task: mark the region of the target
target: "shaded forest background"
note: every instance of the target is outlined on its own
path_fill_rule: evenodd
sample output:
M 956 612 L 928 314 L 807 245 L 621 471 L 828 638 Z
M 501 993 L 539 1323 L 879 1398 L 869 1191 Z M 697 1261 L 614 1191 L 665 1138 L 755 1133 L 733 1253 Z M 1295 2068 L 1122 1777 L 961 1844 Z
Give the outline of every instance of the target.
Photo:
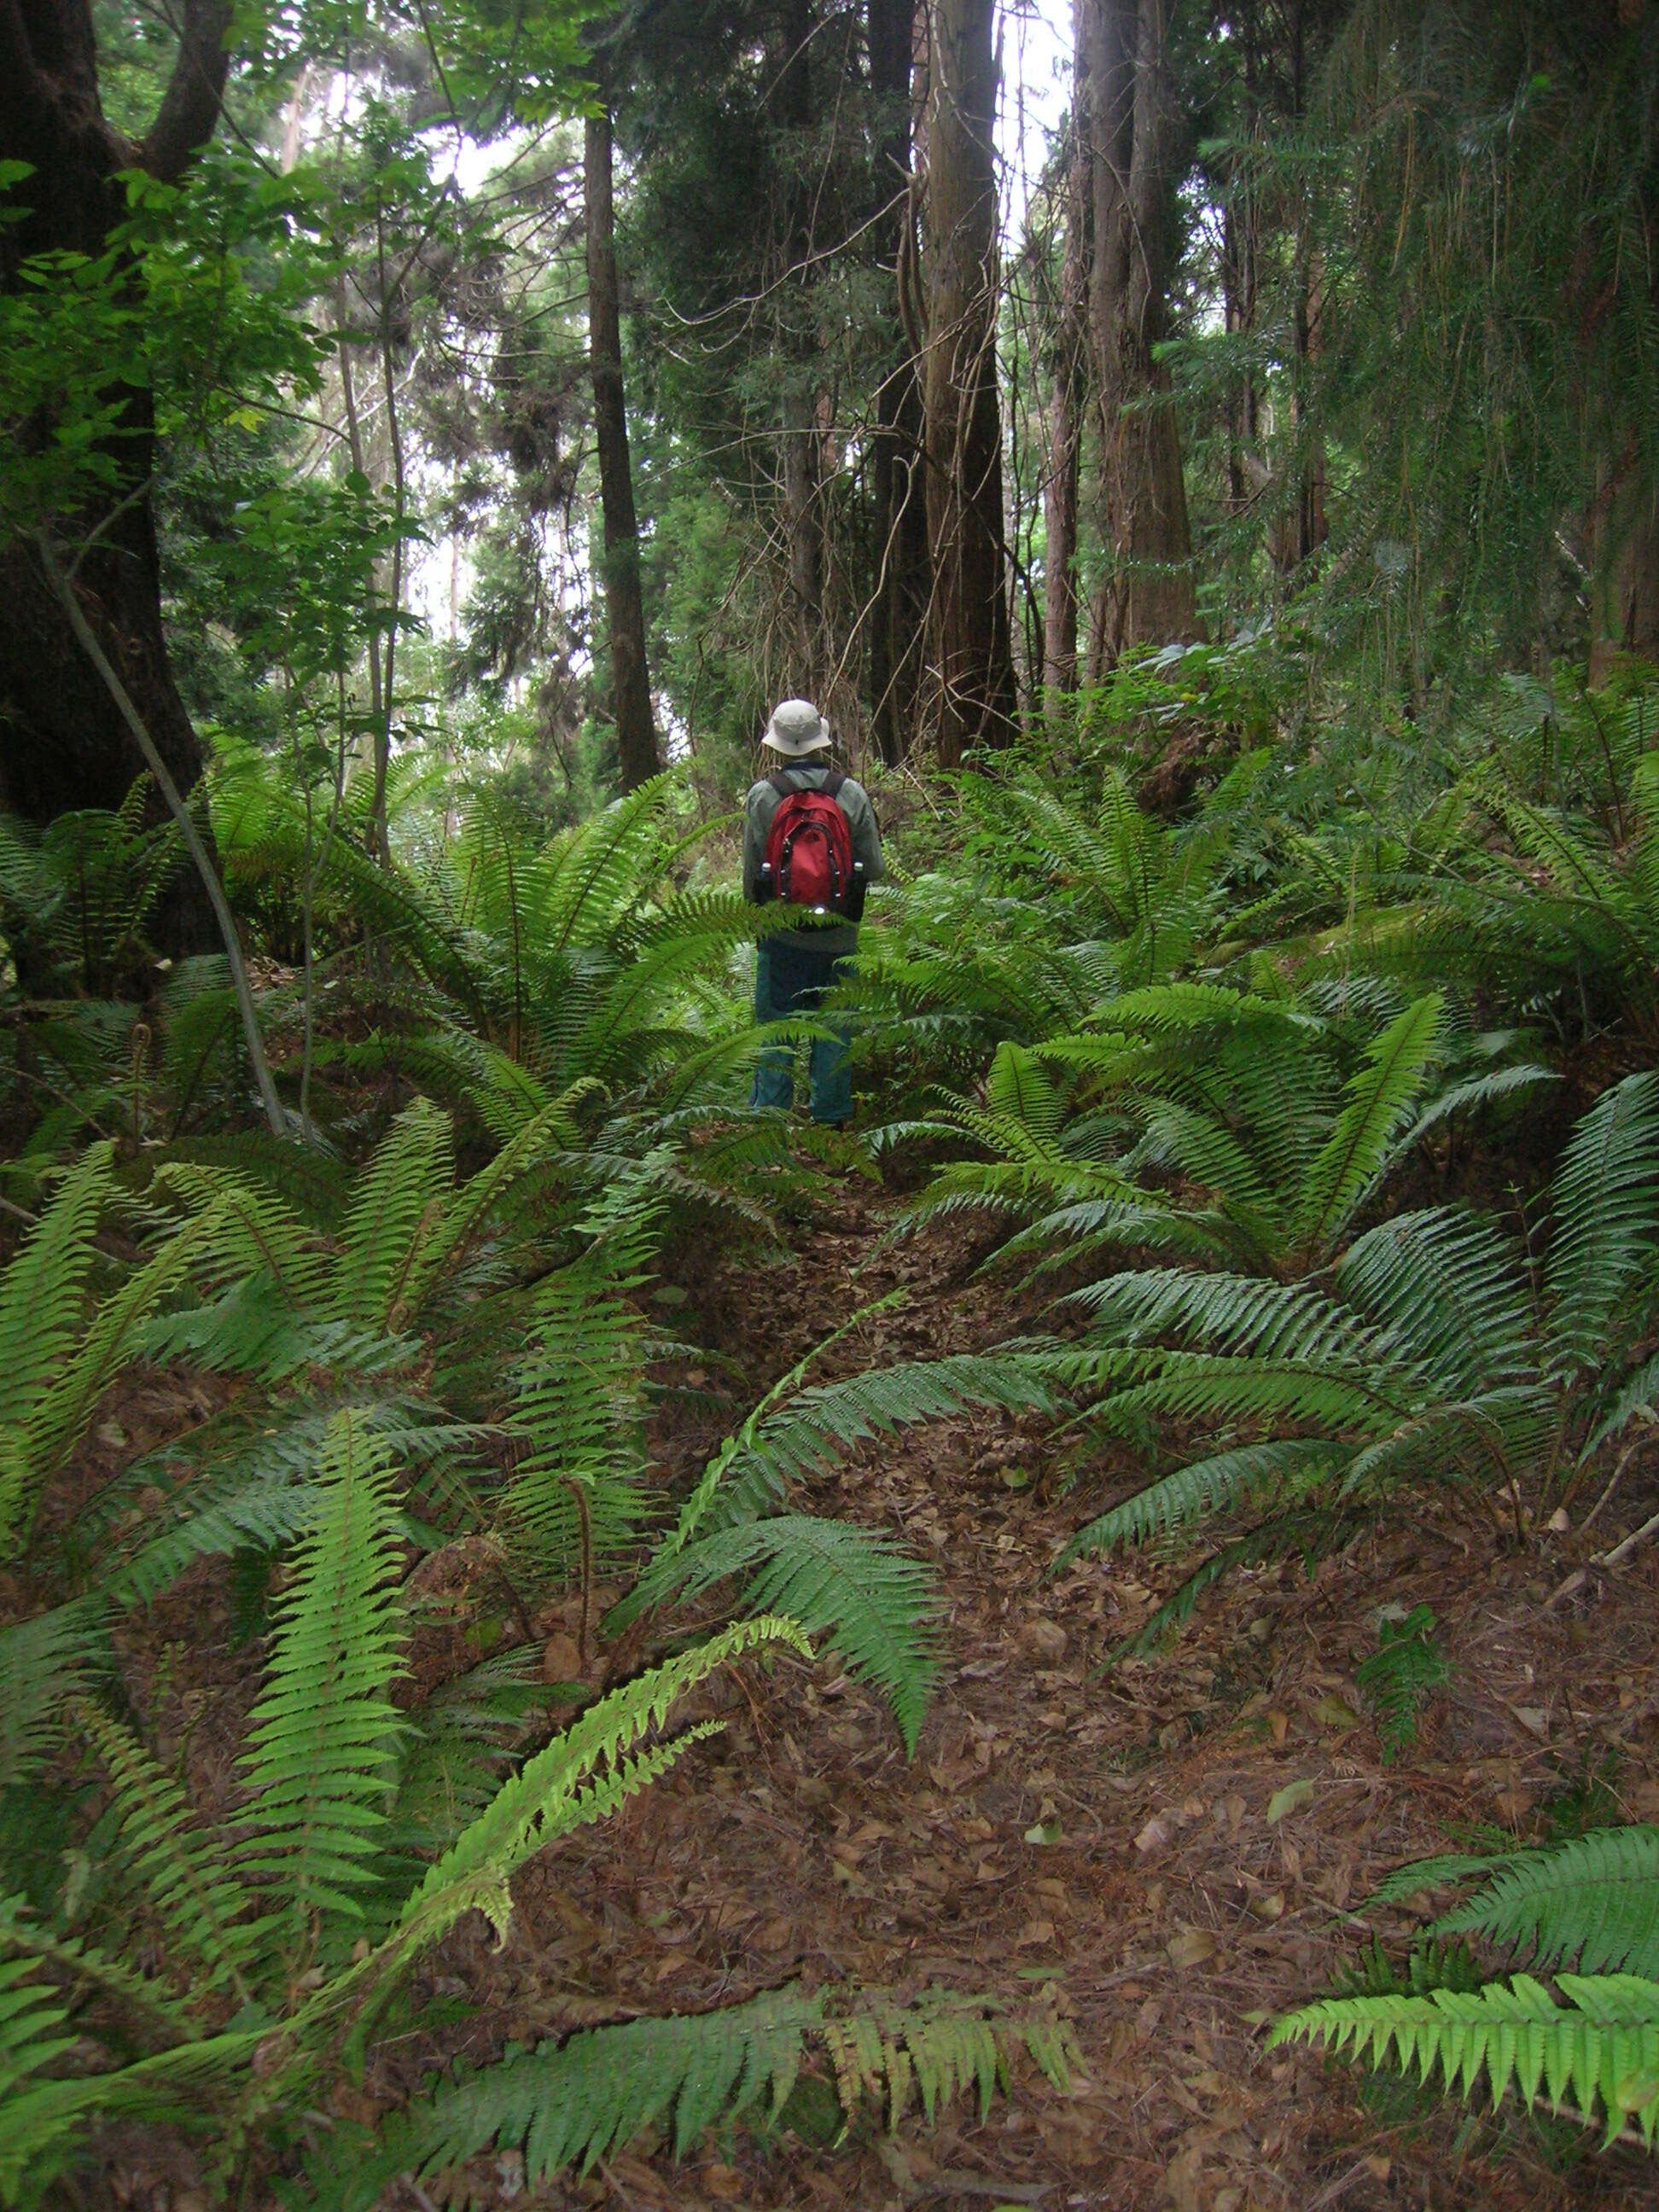
M 0 0 L 0 2205 L 127 2212 L 568 2204 L 1110 2203 L 1133 2212 L 1644 2206 L 1659 2122 L 1659 13 L 1649 0 L 1077 0 L 1069 16 L 976 0 Z M 737 811 L 773 703 L 812 696 L 881 812 L 888 866 L 831 999 L 782 1024 L 750 1015 L 757 943 L 781 923 L 737 883 Z M 858 1110 L 849 1130 L 748 1103 L 760 1054 L 806 1054 L 830 1026 L 850 1042 Z
M 1310 709 L 1368 726 L 1359 750 L 1432 750 L 1501 677 L 1545 683 L 1561 666 L 1603 682 L 1620 653 L 1650 653 L 1659 626 L 1652 437 L 1652 31 L 1644 8 L 1088 5 L 1049 29 L 1075 55 L 1069 101 L 1038 174 L 1010 179 L 996 154 L 1006 25 L 993 7 L 641 6 L 602 21 L 540 9 L 533 39 L 476 15 L 189 14 L 182 59 L 165 21 L 14 3 L 26 67 L 9 90 L 4 149 L 20 219 L 7 225 L 10 526 L 93 526 L 82 576 L 117 670 L 186 789 L 215 732 L 269 751 L 343 683 L 349 781 L 370 777 L 370 840 L 386 847 L 387 777 L 434 761 L 495 775 L 550 824 L 684 757 L 708 808 L 727 803 L 774 696 L 818 696 L 855 763 L 939 762 L 1048 722 L 1057 743 L 1103 712 L 1101 682 L 1142 650 L 1202 645 L 1180 681 L 1245 693 L 1283 733 Z M 117 708 L 15 539 L 0 649 L 9 803 L 38 822 L 74 804 L 119 805 L 140 762 Z M 83 256 L 73 313 L 37 274 L 61 254 Z

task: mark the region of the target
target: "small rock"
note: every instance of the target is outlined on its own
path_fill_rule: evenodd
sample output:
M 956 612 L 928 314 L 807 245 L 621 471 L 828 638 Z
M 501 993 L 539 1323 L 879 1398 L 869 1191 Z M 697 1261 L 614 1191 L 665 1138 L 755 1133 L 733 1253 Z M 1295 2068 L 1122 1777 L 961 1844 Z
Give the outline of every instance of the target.
M 542 1670 L 544 1680 L 551 1683 L 580 1680 L 583 1672 L 580 1650 L 574 1638 L 561 1629 L 548 1638 L 544 1651 Z

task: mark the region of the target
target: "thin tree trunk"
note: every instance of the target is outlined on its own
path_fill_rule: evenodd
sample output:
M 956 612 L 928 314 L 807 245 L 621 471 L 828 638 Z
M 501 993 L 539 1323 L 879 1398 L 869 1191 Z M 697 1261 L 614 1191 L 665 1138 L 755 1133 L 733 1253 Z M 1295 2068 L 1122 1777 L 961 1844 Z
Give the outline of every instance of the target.
M 642 600 L 638 531 L 632 483 L 622 366 L 618 284 L 614 242 L 611 125 L 608 112 L 586 119 L 585 166 L 590 349 L 603 512 L 605 588 L 619 762 L 623 790 L 632 790 L 660 771 L 661 765 L 650 696 Z
M 270 1133 L 281 1139 L 287 1135 L 287 1124 L 269 1069 L 237 931 L 212 856 L 140 714 L 95 634 L 76 592 L 73 578 L 59 568 L 47 534 L 42 531 L 34 542 L 49 590 L 64 614 L 70 630 L 125 723 L 179 831 L 218 925 L 257 1089 Z
M 921 470 L 922 428 L 914 301 L 902 295 L 914 289 L 915 238 L 911 150 L 911 82 L 915 10 L 910 0 L 867 0 L 870 82 L 877 108 L 878 167 L 873 244 L 878 265 L 890 273 L 896 289 L 898 333 L 892 362 L 876 394 L 877 423 L 872 447 L 872 629 L 867 676 L 873 733 L 881 757 L 890 766 L 904 760 L 914 730 L 927 593 L 927 514 Z
M 387 782 L 394 710 L 396 656 L 404 560 L 404 525 L 406 499 L 405 461 L 397 401 L 392 326 L 392 301 L 387 292 L 382 205 L 376 201 L 376 232 L 379 308 L 379 350 L 384 385 L 388 443 L 393 476 L 395 535 L 391 553 L 390 618 L 385 630 L 384 667 L 375 712 L 372 833 L 380 865 L 390 867 L 392 858 L 387 814 Z M 372 634 L 369 641 L 371 663 L 380 648 L 379 638 Z
M 781 514 L 788 574 L 788 602 L 795 665 L 791 685 L 804 696 L 812 696 L 827 663 L 823 604 L 824 538 L 822 487 L 823 435 L 820 418 L 823 366 L 814 325 L 812 257 L 815 192 L 805 150 L 814 119 L 812 73 L 813 11 L 809 0 L 784 0 L 777 23 L 781 46 L 774 68 L 769 107 L 782 143 L 775 158 L 782 180 L 781 217 L 782 262 L 776 289 L 786 366 L 781 376 Z
M 1054 366 L 1046 412 L 1046 433 L 1043 683 L 1061 694 L 1077 689 L 1079 612 L 1076 574 L 1082 403 L 1085 386 L 1087 198 L 1089 181 L 1086 76 L 1074 69 L 1073 140 L 1065 201 L 1065 237 Z M 1085 31 L 1082 17 L 1085 0 L 1076 0 L 1073 11 L 1074 51 L 1082 52 Z
M 1192 639 L 1200 635 L 1190 565 L 1191 544 L 1177 424 L 1167 396 L 1170 379 L 1154 356 L 1168 321 L 1166 228 L 1173 157 L 1167 34 L 1173 0 L 1087 0 L 1094 242 L 1091 313 L 1101 407 L 1104 536 L 1115 565 L 1102 642 L 1108 661 L 1132 644 Z
M 955 767 L 972 745 L 1007 744 L 1014 736 L 1014 693 L 1004 536 L 1000 420 L 995 355 L 998 295 L 998 206 L 993 141 L 997 75 L 994 41 L 995 0 L 939 0 L 933 12 L 927 118 L 927 344 L 925 390 L 929 541 L 933 568 L 935 627 L 941 690 L 938 749 L 941 766 Z

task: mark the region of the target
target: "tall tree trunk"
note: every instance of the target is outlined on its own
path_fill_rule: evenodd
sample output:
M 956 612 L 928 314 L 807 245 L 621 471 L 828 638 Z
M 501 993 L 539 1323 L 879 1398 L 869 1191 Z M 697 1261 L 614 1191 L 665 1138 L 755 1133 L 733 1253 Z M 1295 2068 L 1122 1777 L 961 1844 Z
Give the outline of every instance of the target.
M 869 592 L 871 639 L 867 665 L 872 731 L 880 757 L 890 766 L 902 762 L 913 736 L 927 597 L 927 513 L 923 477 L 921 398 L 916 368 L 919 331 L 914 290 L 915 259 L 911 149 L 911 87 L 915 9 L 911 0 L 868 0 L 866 22 L 872 94 L 876 106 L 876 199 L 872 236 L 875 259 L 894 283 L 898 331 L 890 365 L 878 390 L 871 453 L 872 536 Z
M 1077 686 L 1079 613 L 1076 574 L 1081 413 L 1085 391 L 1085 312 L 1089 175 L 1086 77 L 1074 70 L 1073 138 L 1065 202 L 1065 236 L 1053 374 L 1046 410 L 1043 682 L 1055 691 L 1070 692 Z M 1085 0 L 1074 0 L 1074 51 L 1083 50 Z
M 1620 653 L 1631 653 L 1650 661 L 1659 661 L 1659 490 L 1639 462 L 1634 439 L 1623 455 L 1605 468 L 1590 516 L 1590 639 L 1589 678 L 1592 687 L 1602 685 Z
M 1101 408 L 1104 535 L 1115 566 L 1101 647 L 1109 661 L 1131 644 L 1189 640 L 1200 635 L 1190 566 L 1191 544 L 1177 423 L 1168 398 L 1169 378 L 1154 357 L 1167 325 L 1167 241 L 1174 151 L 1168 49 L 1169 21 L 1176 0 L 1086 0 L 1094 237 L 1091 314 Z
M 632 790 L 659 771 L 661 764 L 652 709 L 646 649 L 638 534 L 626 421 L 622 362 L 618 286 L 614 241 L 611 124 L 608 111 L 586 120 L 585 139 L 585 179 L 590 350 L 603 512 L 604 579 L 618 752 L 623 790 Z
M 781 380 L 781 447 L 780 477 L 794 668 L 790 686 L 805 696 L 814 696 L 821 675 L 827 672 L 823 612 L 824 528 L 822 490 L 823 434 L 820 419 L 823 365 L 814 323 L 815 287 L 811 273 L 815 190 L 807 148 L 813 121 L 812 47 L 815 26 L 811 0 L 783 0 L 777 27 L 781 46 L 775 58 L 769 106 L 781 141 L 776 157 L 781 180 L 779 240 L 783 256 L 776 289 L 781 324 L 781 349 L 788 364 Z
M 937 0 L 932 12 L 927 121 L 927 346 L 925 371 L 927 507 L 941 698 L 938 749 L 941 766 L 955 767 L 971 745 L 1006 744 L 1014 735 L 1014 692 L 1004 539 L 1000 417 L 996 369 L 998 206 L 993 140 L 997 74 L 994 40 L 995 0 Z
M 138 167 L 162 182 L 177 182 L 214 131 L 228 64 L 228 0 L 186 0 L 178 60 L 149 131 L 135 146 L 109 125 L 101 110 L 89 0 L 0 0 L 0 161 L 25 161 L 33 170 L 15 193 L 31 210 L 21 222 L 0 226 L 0 288 L 13 288 L 23 261 L 54 251 L 99 258 L 129 209 L 119 173 Z M 39 823 L 73 807 L 118 807 L 147 766 L 127 721 L 85 652 L 27 542 L 18 538 L 0 548 L 0 800 Z M 187 793 L 201 775 L 201 748 L 173 678 L 161 618 L 160 564 L 150 494 L 155 446 L 153 403 L 148 390 L 131 390 L 107 448 L 112 482 L 76 514 L 40 518 L 67 540 L 94 541 L 78 565 L 78 596 L 96 640 L 179 790 Z M 160 925 L 175 951 L 213 942 L 213 916 L 191 869 Z M 49 405 L 25 428 L 25 443 L 39 451 L 52 441 L 54 410 Z M 166 810 L 157 792 L 149 811 L 158 820 Z

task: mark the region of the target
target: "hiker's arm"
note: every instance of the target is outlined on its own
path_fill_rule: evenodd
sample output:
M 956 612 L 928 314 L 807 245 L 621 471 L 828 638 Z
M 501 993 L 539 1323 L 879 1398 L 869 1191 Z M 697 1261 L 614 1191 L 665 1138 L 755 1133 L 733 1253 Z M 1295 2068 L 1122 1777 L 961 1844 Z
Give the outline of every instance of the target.
M 763 819 L 763 799 L 752 788 L 745 802 L 742 854 L 742 887 L 744 898 L 754 904 L 760 902 L 761 870 L 764 860 L 767 832 L 769 823 L 769 809 Z
M 885 873 L 878 827 L 872 803 L 860 785 L 858 788 L 858 803 L 848 811 L 854 860 L 863 864 L 866 885 L 884 881 Z

